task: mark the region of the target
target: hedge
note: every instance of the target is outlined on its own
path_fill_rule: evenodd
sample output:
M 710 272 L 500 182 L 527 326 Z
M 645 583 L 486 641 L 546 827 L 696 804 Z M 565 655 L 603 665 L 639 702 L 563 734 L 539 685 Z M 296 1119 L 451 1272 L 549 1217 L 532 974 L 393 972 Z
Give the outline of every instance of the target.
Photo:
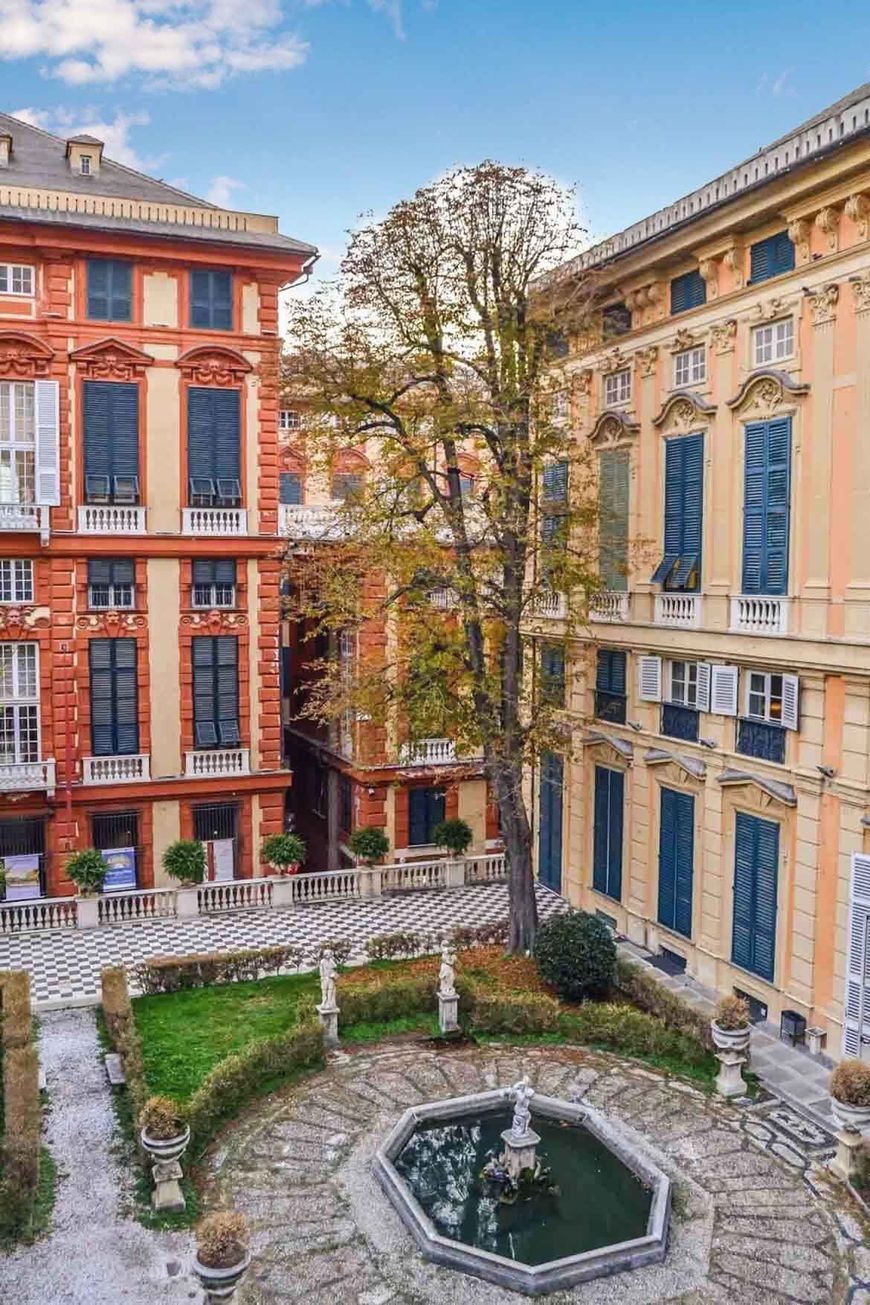
M 107 967 L 101 970 L 101 1001 L 106 1028 L 111 1042 L 121 1059 L 126 1081 L 126 1088 L 135 1126 L 141 1110 L 150 1095 L 145 1074 L 141 1040 L 135 1022 L 130 999 L 126 970 L 122 967 Z
M 133 969 L 133 976 L 142 993 L 149 995 L 257 979 L 268 973 L 276 974 L 288 967 L 298 968 L 304 959 L 304 952 L 302 948 L 287 944 L 217 953 L 208 953 L 150 958 Z
M 671 991 L 633 962 L 619 956 L 617 963 L 616 992 L 640 1010 L 654 1016 L 670 1029 L 686 1036 L 698 1043 L 707 1051 L 714 1051 L 709 1017 L 698 1011 L 677 994 Z
M 694 1036 L 667 1026 L 658 1017 L 624 1004 L 587 1002 L 575 1010 L 562 1015 L 560 1031 L 580 1042 L 623 1054 L 678 1059 L 692 1066 L 701 1067 L 708 1063 L 710 1052 Z
M 536 1035 L 554 1032 L 559 1029 L 561 1010 L 560 1003 L 546 993 L 509 993 L 500 995 L 478 985 L 472 985 L 468 1027 L 474 1032 L 501 1034 Z
M 30 1220 L 39 1183 L 42 1113 L 39 1086 L 39 1064 L 37 1051 L 31 1040 L 30 976 L 24 971 L 0 971 L 0 1012 L 1 1016 L 3 1111 L 2 1164 L 0 1170 L 0 1235 L 11 1236 L 26 1228 Z

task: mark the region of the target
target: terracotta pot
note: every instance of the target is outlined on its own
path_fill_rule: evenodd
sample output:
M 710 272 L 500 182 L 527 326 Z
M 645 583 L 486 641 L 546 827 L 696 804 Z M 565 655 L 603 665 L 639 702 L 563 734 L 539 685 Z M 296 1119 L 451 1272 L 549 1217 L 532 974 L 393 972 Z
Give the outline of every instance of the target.
M 715 1020 L 711 1020 L 711 1031 L 714 1044 L 719 1051 L 745 1052 L 749 1046 L 751 1029 L 749 1025 L 743 1028 L 733 1030 L 721 1028 Z
M 155 1138 L 150 1135 L 147 1128 L 140 1129 L 140 1141 L 143 1148 L 153 1159 L 160 1161 L 178 1160 L 184 1153 L 189 1143 L 190 1137 L 190 1127 L 185 1127 L 184 1132 L 170 1139 Z
M 832 1115 L 839 1128 L 864 1134 L 870 1127 L 870 1106 L 859 1106 L 842 1102 L 831 1096 L 831 1103 Z
M 246 1272 L 251 1262 L 251 1253 L 247 1252 L 245 1258 L 237 1264 L 228 1268 L 216 1268 L 202 1264 L 197 1256 L 194 1257 L 193 1266 L 194 1271 L 210 1301 L 230 1300 Z

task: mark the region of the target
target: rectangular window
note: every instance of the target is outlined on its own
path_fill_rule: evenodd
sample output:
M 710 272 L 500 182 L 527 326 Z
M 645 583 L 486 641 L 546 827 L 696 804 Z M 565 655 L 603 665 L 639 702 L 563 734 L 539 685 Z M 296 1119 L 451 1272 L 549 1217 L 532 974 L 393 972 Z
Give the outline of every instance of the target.
M 188 391 L 188 417 L 187 450 L 189 493 L 189 507 L 238 507 L 241 503 L 241 411 L 239 391 L 192 386 Z
M 6 874 L 5 900 L 10 902 L 38 898 L 44 894 L 45 850 L 45 817 L 27 817 L 0 820 L 0 855 Z
M 631 397 L 631 368 L 625 368 L 604 376 L 604 403 L 607 408 L 628 402 Z
M 794 320 L 790 317 L 753 328 L 752 336 L 753 366 L 757 368 L 792 358 L 794 351 Z
M 87 317 L 92 320 L 128 322 L 132 320 L 132 264 L 121 260 L 91 259 L 87 263 Z
M 787 591 L 789 562 L 790 465 L 791 418 L 778 418 L 771 421 L 750 423 L 745 426 L 744 470 L 744 519 L 742 589 L 744 594 L 784 595 Z
M 83 387 L 84 453 L 85 499 L 88 503 L 139 503 L 139 386 L 134 383 L 122 383 L 85 381 Z
M 33 266 L 14 264 L 0 264 L 0 294 L 27 297 L 33 297 L 35 286 L 35 270 Z
M 666 441 L 664 536 L 664 557 L 651 578 L 652 583 L 661 583 L 666 590 L 697 591 L 700 587 L 702 540 L 703 487 L 703 456 L 704 438 L 700 433 Z
M 22 505 L 34 504 L 36 497 L 36 456 L 35 385 L 28 382 L 0 382 L 0 503 Z
M 238 817 L 238 806 L 233 803 L 218 803 L 193 807 L 194 839 L 204 843 L 226 840 L 232 840 L 237 837 Z
M 624 724 L 626 719 L 626 654 L 623 650 L 599 649 L 597 653 L 596 669 L 595 716 L 599 719 Z
M 299 411 L 284 409 L 279 411 L 279 426 L 281 430 L 298 430 L 301 424 Z
M 236 563 L 234 559 L 195 559 L 192 565 L 192 606 L 196 608 L 233 608 L 236 602 Z
M 358 496 L 363 488 L 363 475 L 354 473 L 336 473 L 332 475 L 331 486 L 331 496 L 334 501 L 346 501 Z
M 559 391 L 552 395 L 550 403 L 550 420 L 555 423 L 560 423 L 565 421 L 569 414 L 568 394 L 564 391 Z
M 595 770 L 593 843 L 593 889 L 617 901 L 621 898 L 623 835 L 624 772 L 596 765 Z
M 674 358 L 674 384 L 676 388 L 684 388 L 703 383 L 707 380 L 706 347 L 697 346 L 677 353 Z
M 0 603 L 7 604 L 30 603 L 34 601 L 33 561 L 24 559 L 1 559 L 0 564 Z
M 137 653 L 137 641 L 132 638 L 90 639 L 89 648 L 92 752 L 94 756 L 131 755 L 139 752 Z
M 544 702 L 552 706 L 565 707 L 565 660 L 564 651 L 561 647 L 545 645 L 541 649 L 540 671 L 541 679 L 541 696 Z
M 603 308 L 602 317 L 603 336 L 605 341 L 627 333 L 632 329 L 632 313 L 625 303 L 620 302 Z
M 605 449 L 599 455 L 599 492 L 600 572 L 602 585 L 608 592 L 626 592 L 628 561 L 628 523 L 630 456 L 628 449 Z
M 88 563 L 88 607 L 95 609 L 130 609 L 134 607 L 134 563 L 132 559 L 90 559 Z
M 675 315 L 697 306 L 703 305 L 706 301 L 706 283 L 698 270 L 694 270 L 671 280 L 670 287 L 671 314 Z
M 196 270 L 190 272 L 190 326 L 194 328 L 217 330 L 231 330 L 233 325 L 232 296 L 232 275 L 229 271 L 219 270 Z
M 694 662 L 678 661 L 671 661 L 670 666 L 670 694 L 669 701 L 675 704 L 697 709 L 698 705 L 698 664 Z
M 789 236 L 787 231 L 782 231 L 751 245 L 750 250 L 750 283 L 757 283 L 780 275 L 793 269 L 795 265 L 795 247 Z
M 747 716 L 754 719 L 782 724 L 783 715 L 783 674 L 750 672 L 748 676 L 746 707 Z
M 210 748 L 239 745 L 240 741 L 238 675 L 238 639 L 234 636 L 193 637 L 192 645 L 194 711 L 194 743 L 197 748 Z
M 109 867 L 103 886 L 103 891 L 120 891 L 136 889 L 138 880 L 137 868 L 139 845 L 139 813 L 134 811 L 95 814 L 91 816 L 91 845 L 102 852 Z
M 566 502 L 568 494 L 569 463 L 565 460 L 545 464 L 542 474 L 542 496 L 546 502 Z
M 280 503 L 287 505 L 299 505 L 303 503 L 302 478 L 299 473 L 289 472 L 280 473 L 279 487 Z
M 435 827 L 445 819 L 445 795 L 443 789 L 435 787 L 425 787 L 408 789 L 409 835 L 409 846 L 417 846 L 432 845 Z
M 37 762 L 40 758 L 38 645 L 34 643 L 1 643 L 0 648 L 0 759 L 5 763 L 22 763 Z

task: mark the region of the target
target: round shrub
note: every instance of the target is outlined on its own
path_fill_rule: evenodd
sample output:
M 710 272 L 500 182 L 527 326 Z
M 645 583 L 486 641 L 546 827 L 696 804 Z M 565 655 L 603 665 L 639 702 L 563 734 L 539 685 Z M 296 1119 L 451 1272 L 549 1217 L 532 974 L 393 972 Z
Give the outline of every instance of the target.
M 100 851 L 90 848 L 75 853 L 67 864 L 66 870 L 68 877 L 74 882 L 81 896 L 90 896 L 99 893 L 102 889 L 105 877 L 108 872 L 108 866 Z
M 844 1104 L 857 1107 L 870 1107 L 870 1064 L 856 1059 L 845 1059 L 837 1065 L 831 1075 L 829 1090 L 832 1097 Z
M 553 987 L 559 996 L 566 1001 L 579 1002 L 589 997 L 605 997 L 610 991 L 616 978 L 616 949 L 614 941 L 606 925 L 595 916 L 581 911 L 569 911 L 550 918 L 539 927 L 534 944 L 533 955 L 542 978 Z
M 389 841 L 382 829 L 375 827 L 364 827 L 353 831 L 348 840 L 348 846 L 352 854 L 365 864 L 370 864 L 384 857 L 389 851 Z
M 162 863 L 167 873 L 185 886 L 197 885 L 203 882 L 206 869 L 206 853 L 204 845 L 200 841 L 179 839 L 169 845 L 163 854 Z
M 264 839 L 261 850 L 261 855 L 264 861 L 271 866 L 278 867 L 283 873 L 291 866 L 300 864 L 304 861 L 306 854 L 306 845 L 304 841 L 297 833 L 282 833 L 268 836 Z
M 458 856 L 464 856 L 473 839 L 473 833 L 467 822 L 458 818 L 443 821 L 436 825 L 433 831 L 433 840 L 436 846 L 444 848 Z

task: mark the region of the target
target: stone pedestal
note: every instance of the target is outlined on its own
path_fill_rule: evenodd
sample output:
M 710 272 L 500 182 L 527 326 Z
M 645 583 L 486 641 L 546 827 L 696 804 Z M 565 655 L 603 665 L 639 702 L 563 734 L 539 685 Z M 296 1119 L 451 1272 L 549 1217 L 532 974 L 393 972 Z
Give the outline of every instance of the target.
M 359 870 L 360 895 L 364 898 L 377 898 L 382 896 L 383 890 L 383 871 L 381 866 L 367 867 L 362 865 Z
M 836 1134 L 837 1148 L 835 1155 L 830 1162 L 830 1169 L 839 1178 L 847 1182 L 851 1182 L 855 1172 L 859 1152 L 864 1140 L 860 1132 L 850 1129 L 842 1129 Z
M 324 1032 L 325 1043 L 329 1047 L 335 1047 L 339 1045 L 338 1026 L 339 1007 L 337 1005 L 327 1006 L 321 1004 L 316 1007 Z
M 183 1212 L 186 1207 L 180 1184 L 183 1169 L 177 1160 L 155 1161 L 152 1170 L 152 1176 L 154 1183 L 154 1190 L 152 1194 L 152 1205 L 156 1212 Z
M 196 885 L 178 887 L 176 893 L 176 918 L 192 918 L 199 916 L 199 904 L 198 889 Z
M 86 897 L 78 896 L 76 900 L 76 911 L 77 927 L 82 930 L 99 926 L 99 897 Z
M 530 1129 L 524 1134 L 520 1136 L 515 1136 L 511 1129 L 505 1129 L 501 1135 L 505 1148 L 502 1159 L 505 1167 L 512 1180 L 517 1181 L 522 1171 L 528 1169 L 534 1169 L 536 1162 L 536 1148 L 540 1141 L 540 1136 Z
M 464 859 L 448 860 L 445 866 L 445 888 L 460 888 L 465 886 L 465 863 Z
M 458 1017 L 458 1002 L 459 998 L 457 993 L 445 994 L 439 991 L 438 995 L 439 1021 L 440 1033 L 445 1034 L 456 1032 L 459 1028 Z
M 715 1081 L 715 1086 L 718 1093 L 727 1098 L 745 1095 L 746 1091 L 746 1085 L 742 1075 L 743 1055 L 735 1051 L 722 1050 L 715 1052 L 720 1064 L 720 1069 Z
M 293 892 L 293 878 L 289 876 L 282 876 L 273 878 L 272 885 L 272 908 L 277 909 L 288 908 L 294 905 Z
M 826 1030 L 817 1026 L 812 1026 L 806 1029 L 806 1036 L 807 1044 L 810 1054 L 816 1056 L 823 1053 L 826 1037 Z

